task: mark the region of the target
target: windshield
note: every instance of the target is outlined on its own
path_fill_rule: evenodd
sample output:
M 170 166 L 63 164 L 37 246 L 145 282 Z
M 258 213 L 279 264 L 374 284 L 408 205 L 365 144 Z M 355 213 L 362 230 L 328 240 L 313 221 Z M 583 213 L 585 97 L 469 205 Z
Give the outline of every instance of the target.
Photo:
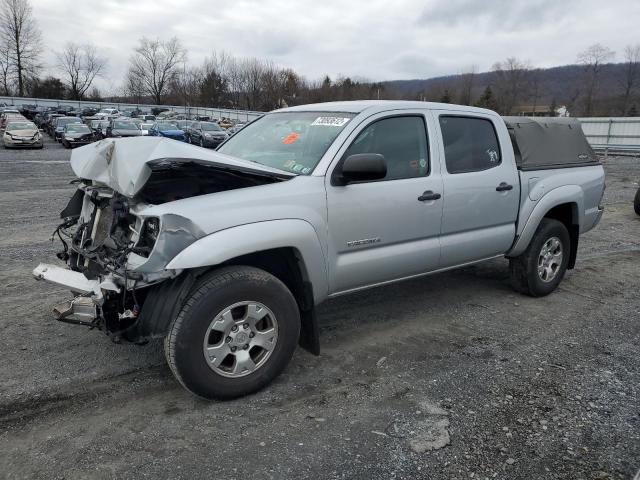
M 81 123 L 81 120 L 78 118 L 58 118 L 57 121 L 58 122 L 57 125 L 59 126 L 63 126 L 67 124 L 74 123 Z
M 114 122 L 114 126 L 113 127 L 114 129 L 123 130 L 134 130 L 138 129 L 138 125 L 136 123 L 130 122 Z
M 310 174 L 334 140 L 356 114 L 337 112 L 280 112 L 266 115 L 245 127 L 233 136 L 218 150 L 222 153 L 282 170 L 306 175 Z
M 67 132 L 70 133 L 88 133 L 90 132 L 89 127 L 83 124 L 71 124 L 66 127 Z
M 202 130 L 205 131 L 222 131 L 222 128 L 217 125 L 218 124 L 210 123 L 201 123 Z
M 7 131 L 29 130 L 37 130 L 36 125 L 30 122 L 21 122 L 19 123 L 9 123 L 6 128 Z
M 169 123 L 160 123 L 156 124 L 156 129 L 162 132 L 167 131 L 174 130 L 178 130 L 177 126 L 175 124 Z

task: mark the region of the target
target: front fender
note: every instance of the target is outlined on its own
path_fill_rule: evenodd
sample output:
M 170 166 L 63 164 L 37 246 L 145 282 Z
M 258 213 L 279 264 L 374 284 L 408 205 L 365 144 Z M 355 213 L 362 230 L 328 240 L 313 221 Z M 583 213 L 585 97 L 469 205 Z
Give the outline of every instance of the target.
M 514 257 L 519 255 L 525 251 L 533 237 L 540 223 L 546 214 L 553 208 L 559 205 L 570 203 L 574 204 L 573 215 L 573 222 L 581 226 L 584 222 L 584 193 L 581 187 L 577 185 L 566 185 L 554 189 L 545 194 L 537 203 L 531 212 L 521 232 L 511 250 L 507 253 L 506 257 Z
M 297 249 L 302 259 L 309 281 L 313 284 L 314 300 L 316 304 L 323 300 L 328 295 L 328 278 L 325 258 L 320 241 L 313 226 L 304 220 L 296 219 L 282 219 L 247 224 L 233 227 L 213 233 L 202 238 L 193 243 L 179 253 L 167 264 L 166 269 L 180 270 L 217 265 L 239 256 L 266 250 L 291 247 Z

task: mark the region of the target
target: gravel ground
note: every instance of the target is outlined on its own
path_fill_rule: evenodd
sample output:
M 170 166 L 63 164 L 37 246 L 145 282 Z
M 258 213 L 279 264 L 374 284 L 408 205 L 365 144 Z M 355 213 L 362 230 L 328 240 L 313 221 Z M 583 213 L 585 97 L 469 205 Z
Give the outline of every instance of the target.
M 521 296 L 510 290 L 505 259 L 332 300 L 319 309 L 322 355 L 316 358 L 299 349 L 287 371 L 269 388 L 248 398 L 227 402 L 204 402 L 189 395 L 177 384 L 166 367 L 159 342 L 140 346 L 112 344 L 102 333 L 54 321 L 50 312 L 51 304 L 68 295 L 64 290 L 33 281 L 30 272 L 39 261 L 53 261 L 57 245 L 49 240 L 59 213 L 72 193 L 69 152 L 49 141 L 43 151 L 0 151 L 0 254 L 2 261 L 0 336 L 0 464 L 4 478 L 161 478 L 280 479 L 299 478 L 374 479 L 413 478 L 631 479 L 640 467 L 640 297 L 640 218 L 634 215 L 631 203 L 640 178 L 640 159 L 613 157 L 607 161 L 606 213 L 599 227 L 582 238 L 577 268 L 569 273 L 557 292 L 541 300 Z

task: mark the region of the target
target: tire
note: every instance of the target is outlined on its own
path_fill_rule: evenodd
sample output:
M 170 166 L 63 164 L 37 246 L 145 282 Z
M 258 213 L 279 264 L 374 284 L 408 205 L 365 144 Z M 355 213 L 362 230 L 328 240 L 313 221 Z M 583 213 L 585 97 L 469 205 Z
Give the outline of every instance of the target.
M 640 188 L 639 188 L 636 193 L 634 199 L 634 210 L 637 215 L 640 215 Z
M 510 259 L 510 275 L 513 288 L 519 292 L 534 297 L 546 296 L 555 290 L 564 277 L 569 260 L 571 245 L 569 232 L 563 223 L 553 219 L 543 218 L 528 247 L 520 256 Z M 543 248 L 548 248 L 549 252 L 545 258 Z M 556 256 L 560 252 L 561 257 Z M 557 242 L 560 250 L 556 246 Z
M 201 137 L 199 144 L 200 147 L 203 148 L 205 147 L 203 139 Z
M 260 269 L 244 266 L 229 266 L 209 273 L 193 287 L 181 310 L 170 326 L 164 344 L 165 355 L 169 366 L 177 379 L 191 393 L 207 399 L 232 399 L 255 392 L 266 386 L 282 372 L 289 362 L 297 345 L 300 331 L 300 318 L 297 303 L 290 291 L 279 279 Z M 248 311 L 258 304 L 266 309 L 257 310 L 265 317 L 258 321 L 252 320 Z M 206 348 L 223 351 L 217 360 L 211 355 L 211 364 L 204 355 Z M 257 355 L 249 364 L 254 370 L 243 370 L 240 365 L 247 356 Z M 253 343 L 261 339 L 269 347 L 265 349 Z M 257 328 L 263 320 L 268 328 L 262 331 Z M 274 342 L 267 342 L 268 335 L 275 338 Z M 246 342 L 251 346 L 247 349 L 240 345 Z M 222 316 L 226 312 L 234 312 L 233 319 L 229 314 Z

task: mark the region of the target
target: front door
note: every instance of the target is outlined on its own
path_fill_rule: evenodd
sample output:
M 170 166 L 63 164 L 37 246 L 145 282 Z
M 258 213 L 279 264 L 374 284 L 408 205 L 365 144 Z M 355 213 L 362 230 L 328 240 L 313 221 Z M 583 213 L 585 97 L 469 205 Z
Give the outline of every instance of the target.
M 381 114 L 373 117 L 352 134 L 339 158 L 344 159 L 349 155 L 361 153 L 374 153 L 383 155 L 387 165 L 387 175 L 382 180 L 338 186 L 331 183 L 332 173 L 340 168 L 340 161 L 334 163 L 327 176 L 328 221 L 330 290 L 334 294 L 373 285 L 437 269 L 440 255 L 439 237 L 442 213 L 442 185 L 439 162 L 430 153 L 427 124 L 423 113 L 404 113 L 395 115 Z

